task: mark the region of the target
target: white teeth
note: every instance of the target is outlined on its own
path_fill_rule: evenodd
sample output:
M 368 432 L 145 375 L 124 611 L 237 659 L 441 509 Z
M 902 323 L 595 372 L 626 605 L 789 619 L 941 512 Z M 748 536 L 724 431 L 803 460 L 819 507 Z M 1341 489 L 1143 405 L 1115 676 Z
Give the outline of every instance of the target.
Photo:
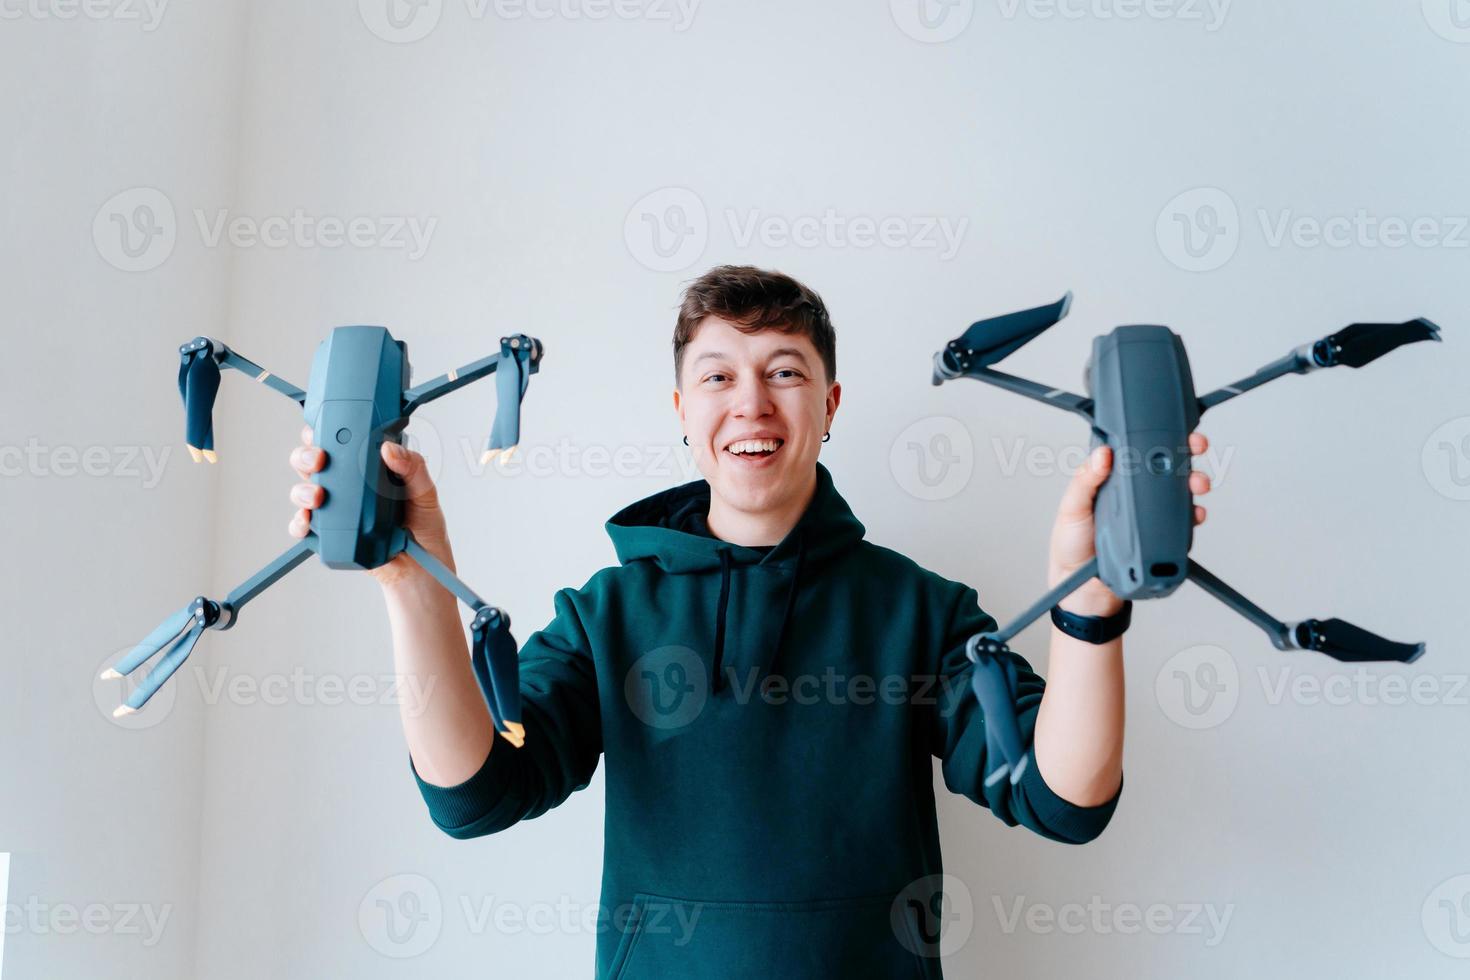
M 774 452 L 781 443 L 780 440 L 743 440 L 732 443 L 726 450 L 734 454 L 760 452 Z

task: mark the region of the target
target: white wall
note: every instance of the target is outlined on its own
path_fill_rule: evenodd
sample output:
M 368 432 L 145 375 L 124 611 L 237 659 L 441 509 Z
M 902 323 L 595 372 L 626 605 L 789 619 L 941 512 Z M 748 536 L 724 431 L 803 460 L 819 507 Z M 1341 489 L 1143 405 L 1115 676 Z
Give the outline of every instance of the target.
M 201 705 L 187 693 L 161 691 L 150 711 L 121 726 L 110 718 L 125 693 L 118 684 L 92 683 L 102 668 L 199 592 L 218 594 L 214 575 L 217 472 L 193 467 L 182 445 L 182 421 L 175 381 L 178 343 L 219 324 L 229 310 L 228 254 L 157 239 L 137 257 L 153 270 L 128 272 L 112 212 L 131 218 L 149 187 L 175 200 L 227 200 L 234 191 L 244 4 L 228 2 L 172 7 L 157 21 L 140 6 L 112 8 L 109 17 L 44 18 L 17 4 L 6 4 L 0 30 L 0 126 L 6 171 L 0 186 L 0 264 L 4 270 L 4 359 L 0 363 L 0 445 L 5 446 L 3 620 L 5 684 L 0 689 L 0 729 L 6 749 L 0 771 L 0 848 L 11 853 L 5 977 L 192 977 L 197 911 L 199 809 L 207 747 Z
M 1076 389 L 1091 337 L 1123 322 L 1167 322 L 1185 337 L 1203 391 L 1351 321 L 1428 315 L 1445 325 L 1446 344 L 1401 350 L 1372 368 L 1287 379 L 1206 416 L 1218 481 L 1194 556 L 1284 619 L 1336 615 L 1430 648 L 1415 667 L 1366 671 L 1365 686 L 1337 705 L 1292 684 L 1359 682 L 1327 661 L 1275 653 L 1256 630 L 1192 587 L 1138 610 L 1129 636 L 1128 786 L 1114 823 L 1096 844 L 1070 849 L 1006 827 L 963 799 L 942 799 L 946 867 L 972 894 L 972 938 L 945 965 L 950 975 L 1164 976 L 1455 976 L 1457 944 L 1438 903 L 1470 869 L 1461 842 L 1464 651 L 1457 612 L 1470 511 L 1454 475 L 1470 454 L 1438 448 L 1466 433 L 1464 248 L 1271 244 L 1280 216 L 1431 218 L 1444 237 L 1470 209 L 1461 174 L 1467 143 L 1462 94 L 1470 47 L 1437 34 L 1420 10 L 1298 4 L 1168 5 L 1178 18 L 1103 19 L 1101 2 L 1049 19 L 1039 5 L 961 2 L 936 30 L 969 24 L 942 43 L 884 5 L 702 2 L 685 28 L 672 4 L 631 20 L 520 16 L 449 0 L 426 37 L 396 44 L 373 5 L 257 2 L 243 15 L 171 9 L 169 53 L 122 68 L 122 36 L 29 23 L 34 73 L 78 58 L 66 82 L 48 75 L 16 98 L 39 135 L 7 197 L 6 248 L 24 262 L 19 320 L 93 330 L 79 356 L 88 384 L 37 372 L 66 342 L 21 331 L 27 427 L 58 443 L 146 438 L 179 451 L 171 345 L 207 331 L 302 386 L 313 348 L 333 324 L 384 323 L 408 341 L 419 380 L 486 353 L 509 328 L 543 337 L 548 358 L 527 399 L 524 438 L 583 464 L 592 448 L 643 447 L 637 476 L 497 475 L 472 467 L 491 420 L 491 393 L 473 388 L 428 408 L 411 426 L 435 460 L 463 578 L 513 615 L 520 636 L 549 620 L 552 593 L 614 560 L 601 523 L 626 502 L 687 478 L 670 403 L 669 340 L 680 283 L 718 261 L 776 265 L 821 290 L 837 323 L 844 401 L 823 458 L 872 539 L 975 587 L 1000 619 L 1040 592 L 1047 530 L 1065 480 L 1046 455 L 1086 443 L 1076 420 L 978 385 L 928 386 L 928 356 L 973 319 L 1077 292 L 1072 318 L 1006 363 L 1011 372 Z M 14 777 L 30 787 L 0 843 L 18 852 L 11 901 L 28 892 L 27 851 L 49 857 L 48 895 L 101 894 L 156 867 L 83 849 L 104 820 L 131 824 L 112 844 L 197 855 L 196 977 L 457 975 L 488 967 L 532 978 L 586 974 L 595 935 L 495 928 L 495 909 L 588 908 L 598 900 L 602 781 L 541 819 L 470 844 L 438 835 L 417 799 L 393 704 L 326 704 L 318 682 L 360 678 L 381 694 L 392 656 L 375 584 L 310 563 L 200 646 L 167 725 L 126 737 L 62 693 L 53 632 L 76 598 L 16 568 L 26 693 L 17 734 L 48 733 Z M 116 481 L 20 480 L 23 508 L 99 524 L 86 538 L 57 535 L 116 603 L 65 637 L 78 665 L 193 593 L 190 561 L 223 593 L 289 544 L 286 455 L 301 421 L 286 400 L 227 376 L 217 419 L 222 462 L 208 476 L 174 459 L 162 490 L 142 496 Z M 95 260 L 88 223 L 110 192 L 141 183 L 166 189 L 178 212 L 178 248 L 161 268 L 127 277 Z M 423 255 L 388 246 L 206 246 L 194 214 L 255 222 L 294 215 L 432 227 Z M 753 215 L 787 225 L 831 209 L 837 217 L 964 222 L 957 248 L 764 245 L 739 234 Z M 1172 197 L 1198 187 L 1220 188 L 1239 213 L 1237 248 L 1222 238 L 1195 273 L 1171 232 Z M 1096 902 L 1167 909 L 1176 926 L 1164 935 L 1026 926 L 1026 921 Z M 943 501 L 918 500 L 904 445 L 946 434 L 972 475 L 952 478 Z M 1203 655 L 1238 678 L 1200 730 L 1174 681 Z M 408 945 L 394 945 L 373 910 L 407 890 L 438 895 L 441 910 Z M 146 140 L 112 113 L 85 110 L 84 59 L 107 58 Z M 643 213 L 673 221 L 672 202 L 708 229 L 664 263 L 641 235 Z M 282 705 L 248 693 L 201 706 L 204 689 L 231 681 L 305 685 Z M 1431 704 L 1381 704 L 1384 675 L 1432 678 Z M 59 945 L 77 958 L 135 943 L 18 936 L 10 956 Z M 96 781 L 142 759 L 159 791 Z M 184 868 L 144 893 L 190 902 L 194 880 Z M 158 792 L 167 792 L 182 841 L 158 846 Z M 119 337 L 135 372 L 109 372 L 96 348 Z M 27 556 L 48 560 L 38 519 L 15 528 Z M 207 482 L 218 532 L 193 542 L 178 528 L 204 526 Z M 1044 667 L 1040 627 L 1015 645 Z M 1181 929 L 1193 905 L 1226 917 L 1222 937 L 1206 916 Z M 159 976 L 180 972 L 156 951 L 137 960 Z M 202 717 L 203 741 L 161 735 Z M 170 752 L 194 768 L 186 786 L 162 762 Z M 61 391 L 109 392 L 110 402 L 59 398 Z

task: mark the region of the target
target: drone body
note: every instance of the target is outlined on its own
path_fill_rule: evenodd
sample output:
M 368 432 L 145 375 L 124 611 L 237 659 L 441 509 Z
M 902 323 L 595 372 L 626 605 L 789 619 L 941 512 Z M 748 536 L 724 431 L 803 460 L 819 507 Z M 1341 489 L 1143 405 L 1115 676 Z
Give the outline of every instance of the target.
M 1237 382 L 1196 397 L 1190 363 L 1181 338 L 1166 326 L 1125 325 L 1095 339 L 1085 374 L 1087 398 L 997 371 L 991 366 L 1061 320 L 1070 309 L 1071 293 L 1057 303 L 977 322 L 933 357 L 933 385 L 968 376 L 1077 414 L 1090 424 L 1092 446 L 1107 445 L 1113 449 L 1114 466 L 1099 490 L 1094 507 L 1095 557 L 1034 603 L 1005 628 L 970 637 L 966 653 L 976 665 L 971 684 L 986 716 L 990 758 L 1000 762 L 986 778 L 989 784 L 1007 775 L 1017 783 L 1029 758 L 1014 711 L 1016 675 L 1006 642 L 1094 576 L 1122 600 L 1168 597 L 1188 578 L 1266 631 L 1276 649 L 1315 650 L 1342 661 L 1411 662 L 1423 653 L 1424 644 L 1395 643 L 1339 619 L 1311 619 L 1289 624 L 1276 620 L 1188 556 L 1193 542 L 1193 503 L 1187 482 L 1191 467 L 1188 439 L 1206 410 L 1281 376 L 1337 366 L 1361 367 L 1405 343 L 1439 339 L 1439 327 L 1422 318 L 1395 324 L 1355 324 L 1314 343 L 1305 345 Z
M 525 738 L 520 716 L 517 649 L 506 613 L 484 601 L 414 539 L 403 525 L 405 503 L 402 484 L 381 459 L 383 442 L 398 442 L 415 409 L 494 372 L 498 409 L 483 459 L 508 459 L 519 439 L 520 408 L 531 374 L 538 372 L 543 351 L 540 341 L 522 334 L 500 337 L 500 352 L 463 366 L 411 389 L 407 346 L 380 326 L 347 326 L 335 328 L 317 350 L 305 392 L 208 337 L 198 337 L 180 347 L 179 388 L 186 414 L 186 440 L 194 460 L 216 461 L 211 418 L 222 366 L 239 370 L 297 402 L 328 462 L 312 479 L 325 489 L 323 504 L 314 511 L 308 535 L 219 601 L 200 596 L 171 616 L 102 676 L 109 679 L 129 674 L 166 646 L 168 650 L 115 714 L 138 711 L 184 662 L 204 630 L 232 628 L 241 607 L 314 554 L 333 569 L 373 569 L 405 552 L 472 610 L 472 666 L 498 732 L 519 747 Z

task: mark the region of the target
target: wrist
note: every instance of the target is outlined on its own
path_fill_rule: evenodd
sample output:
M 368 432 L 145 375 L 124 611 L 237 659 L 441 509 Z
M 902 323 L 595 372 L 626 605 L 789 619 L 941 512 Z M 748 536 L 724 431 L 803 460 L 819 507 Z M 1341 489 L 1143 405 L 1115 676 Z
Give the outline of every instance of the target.
M 1078 615 L 1104 617 L 1115 615 L 1124 608 L 1124 602 L 1108 589 L 1098 578 L 1094 577 L 1057 603 L 1062 610 Z M 1067 578 L 1068 572 L 1058 572 L 1054 570 L 1049 579 L 1052 588 Z

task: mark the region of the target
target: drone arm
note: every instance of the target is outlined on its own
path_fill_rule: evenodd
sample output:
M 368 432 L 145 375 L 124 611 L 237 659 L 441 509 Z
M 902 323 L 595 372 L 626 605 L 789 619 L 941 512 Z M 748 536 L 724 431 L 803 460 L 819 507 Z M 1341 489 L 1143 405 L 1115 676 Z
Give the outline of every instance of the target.
M 1291 630 L 1288 625 L 1274 618 L 1192 559 L 1188 559 L 1188 577 L 1207 592 L 1240 614 L 1267 633 L 1274 647 L 1279 650 L 1291 649 L 1294 645 L 1290 639 Z
M 502 338 L 502 352 L 482 358 L 459 367 L 404 392 L 404 414 L 408 415 L 416 408 L 449 394 L 494 372 L 507 355 L 521 349 L 528 342 L 530 346 L 529 373 L 537 373 L 543 350 L 539 340 L 522 335 Z
M 936 354 L 933 384 L 961 377 L 969 377 L 1074 413 L 1082 416 L 1090 425 L 1093 421 L 1093 401 L 1065 390 L 1049 387 L 987 367 L 978 367 L 962 373 L 952 373 L 942 369 L 941 355 Z
M 1319 369 L 1322 365 L 1317 364 L 1311 357 L 1311 345 L 1303 345 L 1285 356 L 1264 366 L 1248 376 L 1228 385 L 1224 386 L 1198 398 L 1200 413 L 1287 374 L 1300 374 Z
M 472 640 L 471 665 L 496 730 L 518 749 L 525 743 L 525 729 L 522 721 L 517 644 L 510 632 L 510 618 L 504 611 L 485 602 L 442 562 L 416 541 L 407 531 L 404 551 L 443 586 L 473 610 L 474 616 L 470 624 Z
M 1354 368 L 1362 367 L 1403 345 L 1426 340 L 1440 341 L 1440 327 L 1423 317 L 1400 323 L 1355 323 L 1319 340 L 1301 347 L 1243 379 L 1209 393 L 1198 400 L 1200 412 L 1289 373 L 1305 373 L 1326 367 L 1346 366 Z
M 1004 644 L 1022 631 L 1037 619 L 1097 574 L 1098 562 L 1095 557 L 1041 597 L 1003 629 L 980 635 Z
M 261 367 L 252 361 L 238 354 L 222 343 L 214 341 L 220 352 L 216 357 L 222 367 L 232 368 L 277 391 L 296 402 L 304 405 L 306 395 L 304 391 Z
M 209 629 L 226 630 L 234 624 L 239 609 L 262 591 L 299 565 L 316 550 L 316 538 L 311 534 L 284 553 L 236 589 L 221 603 L 199 595 L 187 606 L 173 614 L 129 652 L 122 660 L 102 672 L 102 679 L 116 679 L 135 671 L 167 645 L 167 651 L 130 694 L 124 704 L 114 710 L 114 718 L 138 712 L 184 663 L 204 632 Z

